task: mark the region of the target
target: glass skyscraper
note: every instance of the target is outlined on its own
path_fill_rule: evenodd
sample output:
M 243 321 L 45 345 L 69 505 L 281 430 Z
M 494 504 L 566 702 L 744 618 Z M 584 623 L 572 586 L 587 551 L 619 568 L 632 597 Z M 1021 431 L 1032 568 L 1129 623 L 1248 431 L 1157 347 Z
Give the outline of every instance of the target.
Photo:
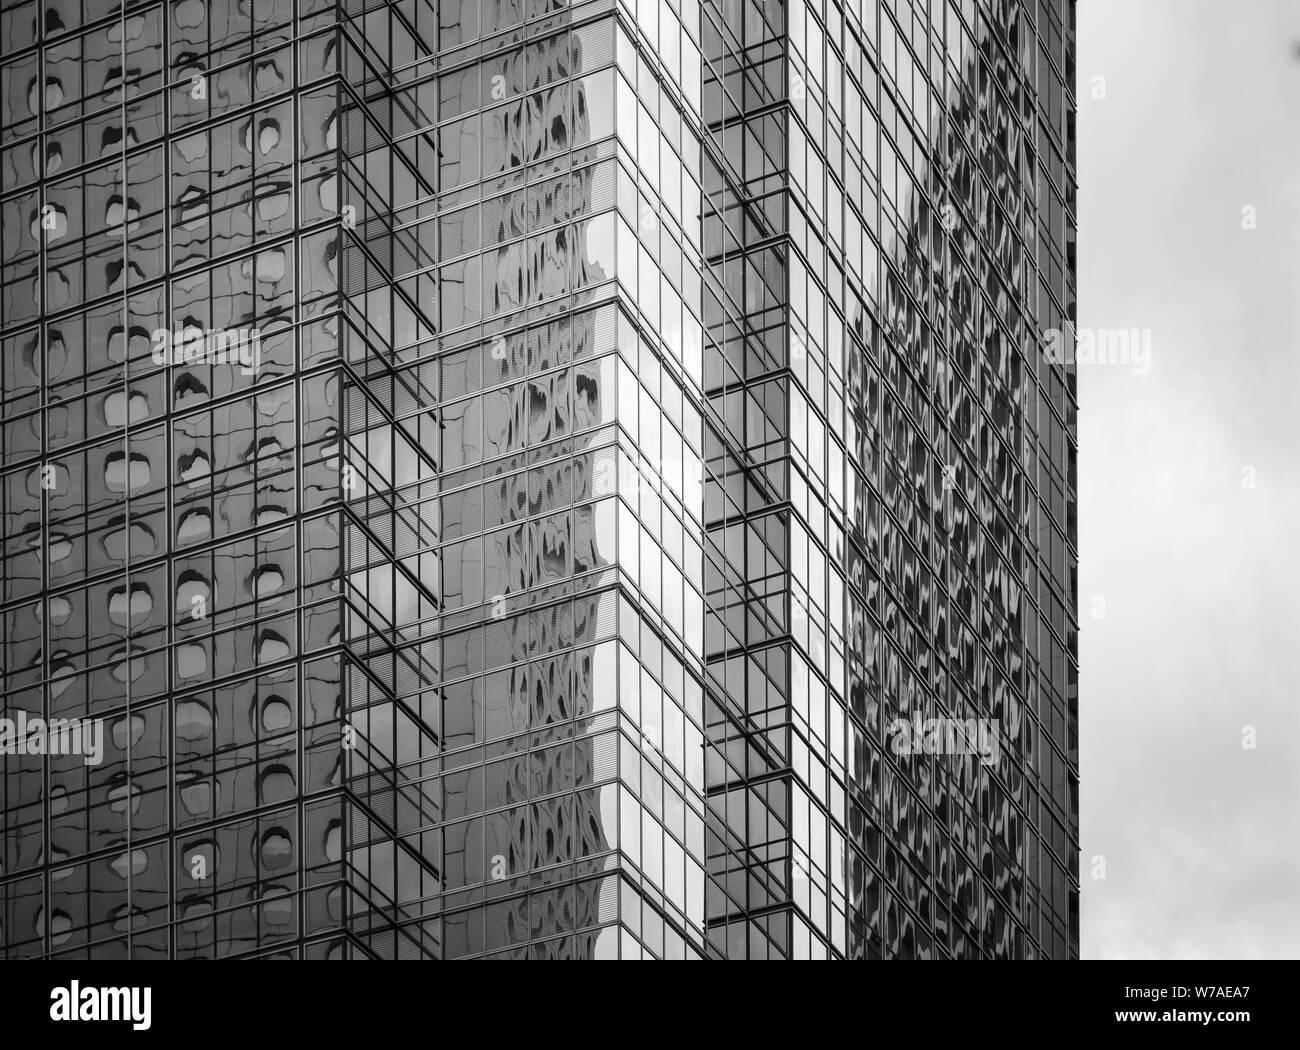
M 167 0 L 5 0 L 0 8 L 0 728 L 0 948 L 2 958 L 1068 958 L 1078 956 L 1076 397 L 1072 371 L 1039 348 L 1075 318 L 1074 0 Z M 991 754 L 896 745 L 899 724 L 976 723 L 997 743 Z M 100 733 L 98 756 L 51 747 L 63 719 Z

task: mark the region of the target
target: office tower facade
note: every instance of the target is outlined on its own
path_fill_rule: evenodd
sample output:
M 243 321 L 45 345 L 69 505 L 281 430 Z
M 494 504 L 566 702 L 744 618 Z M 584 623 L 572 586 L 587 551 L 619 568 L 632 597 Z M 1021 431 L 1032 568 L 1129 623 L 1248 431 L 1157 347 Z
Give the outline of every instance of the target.
M 3 705 L 14 753 L 1 758 L 0 951 L 8 958 L 700 958 L 1069 957 L 1077 954 L 1077 651 L 1073 377 L 1037 344 L 1074 318 L 1073 2 L 562 0 L 28 3 L 0 11 L 0 329 Z M 995 757 L 896 746 L 899 723 L 978 722 L 997 744 Z

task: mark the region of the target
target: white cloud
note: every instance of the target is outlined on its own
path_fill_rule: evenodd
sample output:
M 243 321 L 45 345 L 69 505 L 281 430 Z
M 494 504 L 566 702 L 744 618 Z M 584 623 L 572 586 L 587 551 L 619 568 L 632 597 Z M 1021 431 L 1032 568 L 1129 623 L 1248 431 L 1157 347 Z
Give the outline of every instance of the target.
M 1295 957 L 1300 951 L 1300 673 L 1293 655 L 1300 637 L 1300 441 L 1295 422 L 1300 391 L 1300 190 L 1300 141 L 1294 133 L 1300 71 L 1293 49 L 1300 27 L 1293 3 L 1224 5 L 1211 0 L 1092 0 L 1079 5 L 1080 326 L 1150 328 L 1154 332 L 1151 375 L 1138 377 L 1122 369 L 1086 368 L 1080 378 L 1080 490 L 1082 950 L 1085 957 Z M 1107 99 L 1092 101 L 1087 87 L 1097 72 L 1107 77 Z M 1090 880 L 1089 859 L 1106 856 L 1107 880 Z M 1087 619 L 1094 594 L 1106 597 L 1106 620 Z M 1242 751 L 1243 724 L 1256 726 L 1258 749 Z M 1256 209 L 1256 229 L 1241 229 L 1241 207 Z M 1255 489 L 1242 488 L 1246 468 L 1254 468 Z

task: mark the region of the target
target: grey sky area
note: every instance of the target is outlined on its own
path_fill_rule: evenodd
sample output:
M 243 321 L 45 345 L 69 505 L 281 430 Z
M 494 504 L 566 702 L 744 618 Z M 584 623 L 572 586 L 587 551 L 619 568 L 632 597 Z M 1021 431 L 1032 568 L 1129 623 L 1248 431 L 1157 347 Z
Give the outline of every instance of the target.
M 1084 958 L 1300 958 L 1300 416 L 1300 4 L 1292 0 L 1079 0 L 1079 328 L 1150 329 L 1150 373 L 1120 364 L 1080 364 L 1080 504 L 1082 951 Z

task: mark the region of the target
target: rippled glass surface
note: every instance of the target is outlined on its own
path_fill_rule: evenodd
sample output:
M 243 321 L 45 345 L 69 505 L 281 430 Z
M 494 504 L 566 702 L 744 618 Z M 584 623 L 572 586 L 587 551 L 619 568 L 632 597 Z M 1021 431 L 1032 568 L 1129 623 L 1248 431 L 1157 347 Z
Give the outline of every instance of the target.
M 1077 659 L 1074 377 L 1036 351 L 1042 333 L 1074 316 L 1073 2 L 801 2 L 705 8 L 706 114 L 718 161 L 704 234 L 719 292 L 709 323 L 706 390 L 726 428 L 710 475 L 709 534 L 721 568 L 708 596 L 723 627 L 708 638 L 712 692 L 725 698 L 710 737 L 724 753 L 728 825 L 752 850 L 732 860 L 717 914 L 729 957 L 1062 958 L 1078 955 Z M 991 727 L 999 747 L 978 753 L 896 745 L 898 724 L 945 720 Z M 753 74 L 740 90 L 723 74 L 730 62 Z
M 338 443 L 339 351 L 324 314 L 339 315 L 330 241 L 306 231 L 317 218 L 297 195 L 325 143 L 293 131 L 327 91 L 337 112 L 337 62 L 314 44 L 339 39 L 334 20 L 283 4 L 11 4 L 0 18 L 0 215 L 3 243 L 0 295 L 4 558 L 0 563 L 3 719 L 86 720 L 100 731 L 95 755 L 22 753 L 3 758 L 0 949 L 7 957 L 208 958 L 269 953 L 347 956 L 339 700 L 349 661 L 341 650 L 339 472 L 323 466 Z
M 25 3 L 0 15 L 0 719 L 85 719 L 102 728 L 101 755 L 6 754 L 0 767 L 0 954 L 13 958 L 691 958 L 1064 956 L 1077 953 L 1077 780 L 1073 377 L 1024 355 L 1027 339 L 1073 314 L 1073 3 L 643 0 L 368 3 Z M 1010 734 L 999 766 L 891 755 L 885 727 L 911 711 L 998 719 Z

